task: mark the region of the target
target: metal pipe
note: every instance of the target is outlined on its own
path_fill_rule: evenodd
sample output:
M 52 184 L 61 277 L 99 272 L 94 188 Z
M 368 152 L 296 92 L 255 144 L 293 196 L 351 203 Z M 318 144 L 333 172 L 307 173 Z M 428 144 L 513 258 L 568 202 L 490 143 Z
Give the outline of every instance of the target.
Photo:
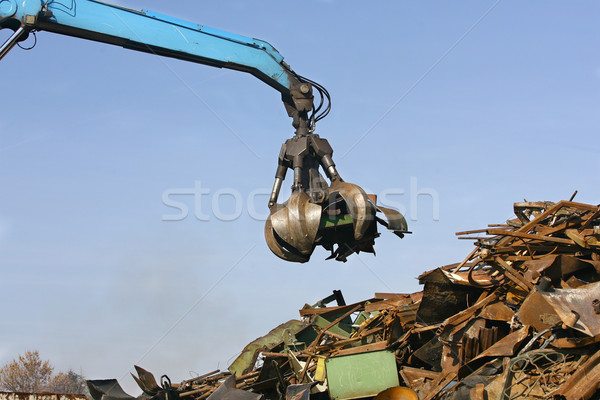
M 301 179 L 302 167 L 300 166 L 295 166 L 294 169 L 294 184 L 293 188 L 294 190 L 299 188 L 300 186 L 301 188 Z
M 329 177 L 333 182 L 333 180 L 337 180 L 339 177 L 339 175 L 334 165 L 332 165 L 327 168 L 327 172 L 329 176 Z
M 277 201 L 282 184 L 283 180 L 281 178 L 277 177 L 276 176 L 273 188 L 268 205 L 270 209 Z
M 20 26 L 6 42 L 0 48 L 0 60 L 14 47 L 20 38 L 25 32 L 25 30 L 24 26 Z

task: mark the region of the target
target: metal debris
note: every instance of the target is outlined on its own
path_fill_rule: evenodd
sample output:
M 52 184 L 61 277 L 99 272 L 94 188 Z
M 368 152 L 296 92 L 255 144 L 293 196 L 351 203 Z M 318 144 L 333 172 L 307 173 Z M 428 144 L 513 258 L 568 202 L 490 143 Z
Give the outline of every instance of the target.
M 136 366 L 144 398 L 197 400 L 222 398 L 291 400 L 328 399 L 342 400 L 369 397 L 392 400 L 409 399 L 581 399 L 600 398 L 600 214 L 600 207 L 568 201 L 515 203 L 514 208 L 516 218 L 487 228 L 457 234 L 475 240 L 475 248 L 463 261 L 423 273 L 419 279 L 425 290 L 413 294 L 376 293 L 373 298 L 347 305 L 339 291 L 311 306 L 306 304 L 300 311 L 301 320 L 289 321 L 249 344 L 227 372 L 216 371 L 174 385 L 164 376 L 159 385 L 151 374 Z M 113 380 L 109 386 L 91 380 L 90 391 L 95 400 L 123 399 L 127 397 Z

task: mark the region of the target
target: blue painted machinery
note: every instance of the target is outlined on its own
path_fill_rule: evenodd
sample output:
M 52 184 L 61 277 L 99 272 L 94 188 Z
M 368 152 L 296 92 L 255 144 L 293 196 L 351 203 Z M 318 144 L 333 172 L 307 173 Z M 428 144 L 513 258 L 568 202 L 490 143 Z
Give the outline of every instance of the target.
M 406 220 L 399 212 L 379 206 L 359 186 L 343 181 L 335 167 L 332 157 L 333 151 L 328 142 L 314 133 L 317 122 L 330 112 L 330 96 L 326 89 L 317 83 L 295 73 L 284 61 L 280 53 L 269 43 L 196 24 L 146 10 L 139 11 L 96 0 L 0 0 L 0 28 L 15 31 L 0 48 L 0 60 L 17 44 L 38 31 L 46 31 L 121 46 L 125 48 L 212 66 L 237 70 L 250 73 L 281 93 L 282 100 L 295 129 L 295 135 L 283 144 L 279 157 L 275 181 L 269 202 L 270 214 L 265 225 L 265 237 L 272 252 L 284 260 L 296 262 L 307 262 L 316 246 L 322 246 L 332 252 L 330 257 L 344 262 L 347 256 L 355 252 L 373 252 L 374 239 L 379 236 L 376 221 L 401 237 L 407 232 Z M 285 203 L 278 203 L 278 196 L 288 169 L 293 171 L 292 195 Z M 319 94 L 319 105 L 315 101 L 313 91 Z M 319 167 L 325 172 L 329 182 L 322 176 Z M 378 217 L 379 211 L 386 219 Z

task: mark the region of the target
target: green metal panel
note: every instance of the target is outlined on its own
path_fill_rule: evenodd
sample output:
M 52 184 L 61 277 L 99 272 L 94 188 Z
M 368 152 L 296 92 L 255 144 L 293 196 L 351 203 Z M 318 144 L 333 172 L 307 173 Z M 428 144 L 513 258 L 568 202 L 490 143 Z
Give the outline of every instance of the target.
M 386 351 L 371 352 L 337 357 L 329 358 L 326 362 L 326 370 L 329 393 L 332 400 L 337 400 L 352 399 L 377 395 L 380 392 L 391 387 L 399 386 L 398 372 L 394 352 Z
M 359 325 L 361 324 L 373 316 L 375 316 L 379 313 L 378 311 L 370 312 L 363 311 L 358 314 L 358 315 L 353 324 L 355 325 Z M 370 302 L 366 302 L 365 304 L 370 304 Z
M 350 325 L 341 322 L 335 325 L 331 326 L 328 330 L 333 333 L 346 337 L 350 337 L 352 332 L 351 321 L 350 319 Z M 323 329 L 328 326 L 331 322 L 324 318 L 318 315 L 314 317 L 313 323 L 320 328 Z
M 266 335 L 256 339 L 250 343 L 243 349 L 241 353 L 228 368 L 230 372 L 237 374 L 239 376 L 249 372 L 255 363 L 259 352 L 265 348 L 269 349 L 281 342 L 286 342 L 298 332 L 302 330 L 305 326 L 303 322 L 296 320 L 291 320 L 273 329 Z
M 320 220 L 320 228 L 330 228 L 343 225 L 350 225 L 354 223 L 353 217 L 347 214 L 342 216 L 325 217 Z

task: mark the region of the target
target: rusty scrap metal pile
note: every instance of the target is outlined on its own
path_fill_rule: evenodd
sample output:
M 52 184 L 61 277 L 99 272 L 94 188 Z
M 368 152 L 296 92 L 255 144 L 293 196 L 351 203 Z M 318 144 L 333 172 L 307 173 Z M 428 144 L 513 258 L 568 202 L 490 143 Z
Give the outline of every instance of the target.
M 225 373 L 217 371 L 172 385 L 164 376 L 160 386 L 149 372 L 139 368 L 137 381 L 147 397 L 190 400 L 247 399 L 346 399 L 376 396 L 393 399 L 505 399 L 528 398 L 579 399 L 598 398 L 600 377 L 600 207 L 568 201 L 515 203 L 516 218 L 481 230 L 457 233 L 462 237 L 475 240 L 475 248 L 464 261 L 423 273 L 419 278 L 424 291 L 412 294 L 378 293 L 371 299 L 346 305 L 340 291 L 312 306 L 307 305 L 300 310 L 301 320 L 288 321 L 248 345 Z M 114 381 L 90 381 L 91 393 L 96 400 L 126 397 Z M 326 306 L 336 299 L 338 306 Z

